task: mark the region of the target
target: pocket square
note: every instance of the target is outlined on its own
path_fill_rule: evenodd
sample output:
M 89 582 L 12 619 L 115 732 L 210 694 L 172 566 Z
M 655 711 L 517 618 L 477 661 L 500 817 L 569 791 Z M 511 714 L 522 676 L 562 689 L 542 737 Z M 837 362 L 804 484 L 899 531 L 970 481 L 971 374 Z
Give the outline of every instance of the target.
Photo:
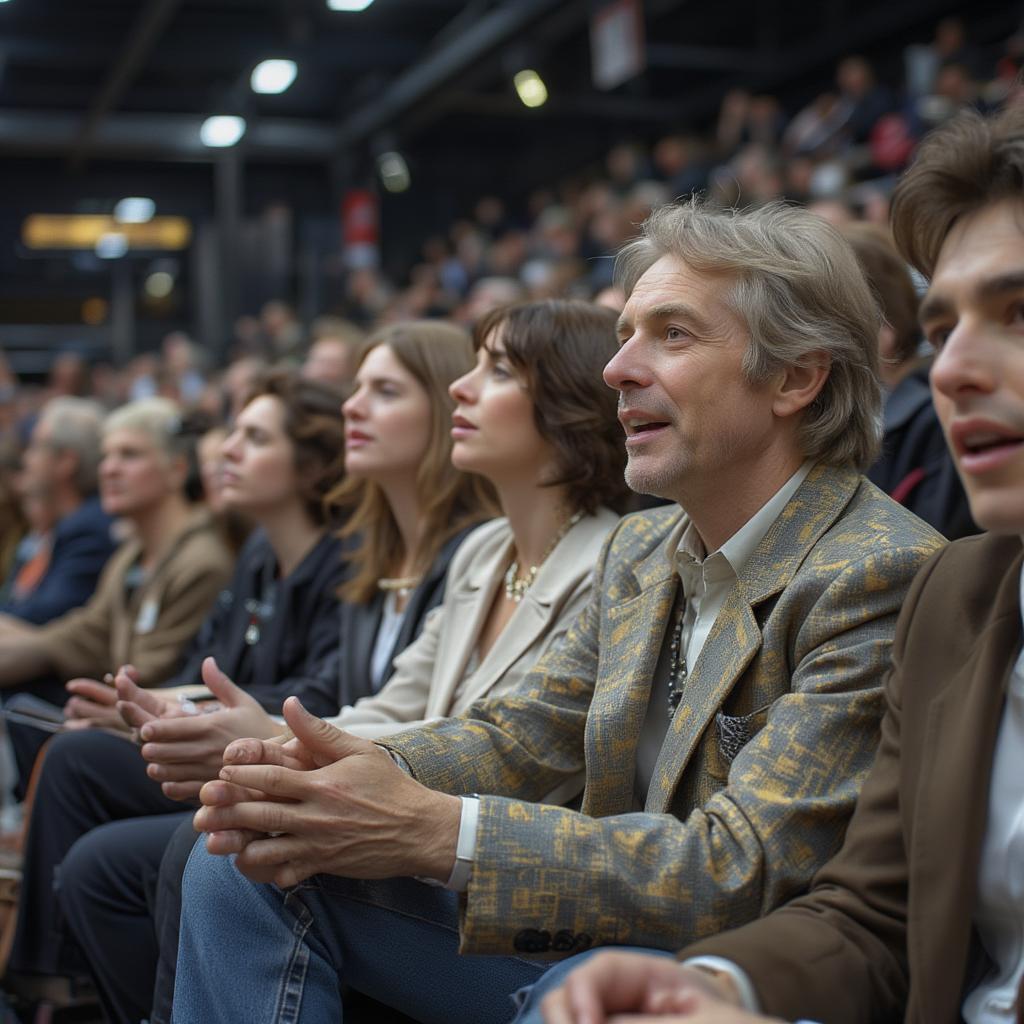
M 715 718 L 720 752 L 725 761 L 730 764 L 741 750 L 759 729 L 757 723 L 767 710 L 767 706 L 748 715 L 740 716 L 730 716 L 718 711 Z

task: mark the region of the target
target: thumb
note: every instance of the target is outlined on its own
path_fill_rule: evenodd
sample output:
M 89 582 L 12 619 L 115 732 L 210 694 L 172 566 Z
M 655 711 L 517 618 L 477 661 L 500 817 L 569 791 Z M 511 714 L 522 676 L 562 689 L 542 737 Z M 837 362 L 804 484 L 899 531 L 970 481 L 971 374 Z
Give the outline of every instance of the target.
M 358 752 L 368 745 L 373 746 L 365 740 L 342 731 L 320 718 L 309 713 L 303 706 L 299 698 L 291 696 L 285 702 L 281 711 L 287 723 L 292 730 L 296 739 L 303 745 L 321 766 L 335 762 Z
M 235 684 L 219 667 L 214 657 L 207 657 L 203 662 L 201 670 L 202 680 L 217 700 L 225 707 L 235 707 L 253 700 L 244 691 Z

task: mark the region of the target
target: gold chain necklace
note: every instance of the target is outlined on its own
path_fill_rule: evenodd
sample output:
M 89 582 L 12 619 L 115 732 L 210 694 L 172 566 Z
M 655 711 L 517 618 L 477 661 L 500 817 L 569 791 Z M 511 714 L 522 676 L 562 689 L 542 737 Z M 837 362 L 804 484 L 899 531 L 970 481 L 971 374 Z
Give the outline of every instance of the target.
M 577 511 L 565 521 L 550 542 L 540 558 L 539 562 L 529 567 L 524 577 L 519 575 L 519 559 L 513 560 L 504 577 L 504 586 L 506 598 L 519 604 L 534 582 L 540 567 L 560 541 L 583 516 L 583 511 Z
M 423 580 L 421 575 L 393 578 L 379 578 L 377 581 L 377 586 L 379 590 L 387 592 L 396 592 L 401 595 L 410 591 L 416 587 Z

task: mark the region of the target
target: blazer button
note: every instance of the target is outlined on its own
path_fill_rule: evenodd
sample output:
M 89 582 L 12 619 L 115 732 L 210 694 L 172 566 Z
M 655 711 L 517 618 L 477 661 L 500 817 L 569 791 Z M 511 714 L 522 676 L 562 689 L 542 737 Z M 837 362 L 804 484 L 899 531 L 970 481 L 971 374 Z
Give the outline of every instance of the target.
M 547 930 L 523 929 L 514 936 L 514 947 L 517 952 L 532 953 L 547 952 L 551 947 L 551 935 Z

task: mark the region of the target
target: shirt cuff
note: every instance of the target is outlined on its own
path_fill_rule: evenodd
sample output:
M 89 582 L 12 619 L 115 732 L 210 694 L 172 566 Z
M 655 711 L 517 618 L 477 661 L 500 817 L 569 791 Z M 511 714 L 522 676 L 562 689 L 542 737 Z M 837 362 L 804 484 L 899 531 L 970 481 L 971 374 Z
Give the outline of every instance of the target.
M 477 796 L 460 796 L 462 804 L 455 862 L 444 888 L 460 893 L 465 892 L 471 879 L 476 850 L 480 802 Z
M 761 1008 L 752 982 L 748 974 L 736 964 L 724 958 L 715 956 L 697 956 L 682 961 L 684 966 L 703 968 L 712 973 L 726 975 L 734 984 L 741 1002 L 742 1008 L 751 1013 L 759 1013 Z
M 386 747 L 382 747 L 391 758 L 396 765 L 407 775 L 412 777 L 413 773 L 410 765 L 403 755 Z

